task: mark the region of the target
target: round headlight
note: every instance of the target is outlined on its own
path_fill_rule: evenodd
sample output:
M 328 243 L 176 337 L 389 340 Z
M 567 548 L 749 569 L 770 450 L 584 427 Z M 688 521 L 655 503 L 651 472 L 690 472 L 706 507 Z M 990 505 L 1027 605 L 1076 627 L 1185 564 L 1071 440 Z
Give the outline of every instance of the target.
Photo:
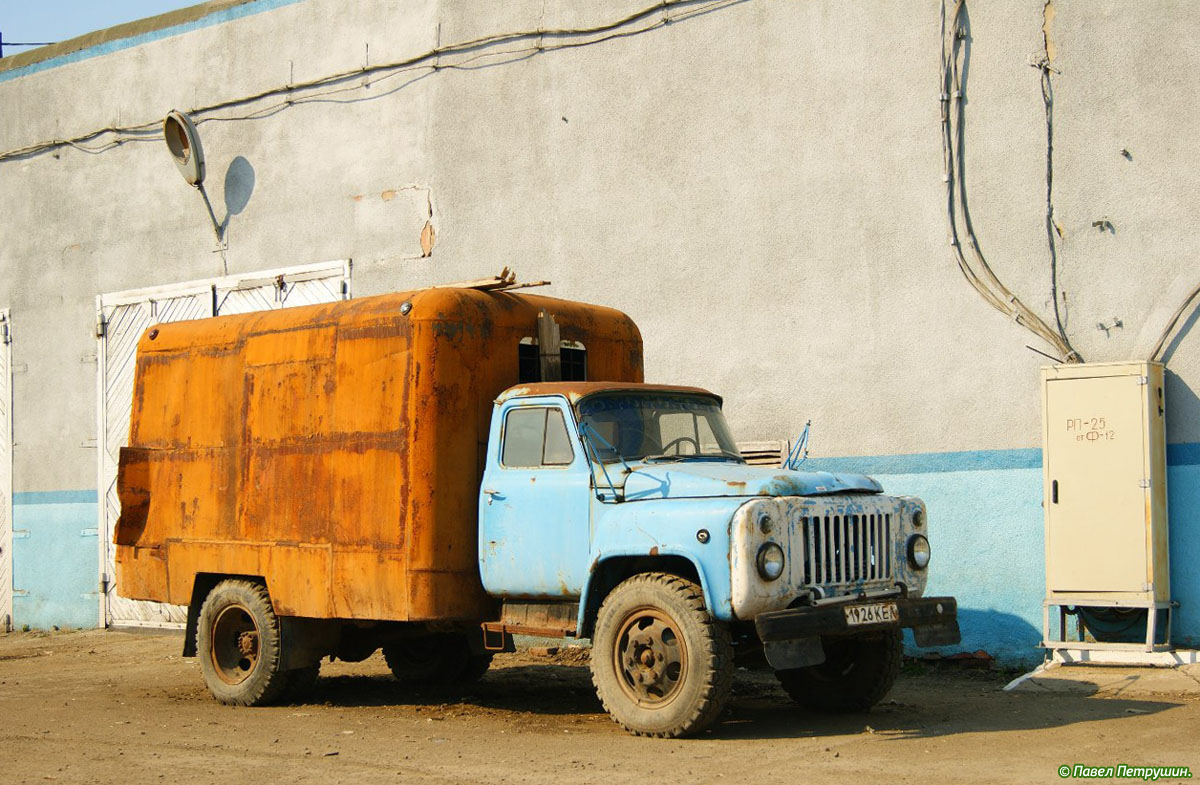
M 920 534 L 916 534 L 909 538 L 907 546 L 907 554 L 909 562 L 914 568 L 923 570 L 928 566 L 930 559 L 931 551 L 929 543 L 926 537 Z
M 777 543 L 769 542 L 759 548 L 757 556 L 757 568 L 760 575 L 765 581 L 774 581 L 782 575 L 785 563 L 785 558 L 783 550 Z

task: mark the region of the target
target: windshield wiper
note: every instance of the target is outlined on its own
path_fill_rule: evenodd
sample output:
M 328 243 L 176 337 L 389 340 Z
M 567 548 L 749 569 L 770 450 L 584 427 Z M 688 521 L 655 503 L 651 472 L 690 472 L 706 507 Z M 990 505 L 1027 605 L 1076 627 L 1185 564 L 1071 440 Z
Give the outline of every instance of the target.
M 580 434 L 584 441 L 585 451 L 590 452 L 595 458 L 608 485 L 614 501 L 619 501 L 619 499 L 615 485 L 612 481 L 591 437 L 593 435 L 614 451 L 624 464 L 624 460 L 611 444 L 591 428 L 587 422 L 581 422 L 580 427 Z M 603 497 L 597 492 L 597 497 L 603 501 Z M 592 462 L 589 456 L 589 464 Z
M 707 461 L 722 460 L 729 458 L 734 458 L 740 461 L 744 460 L 740 454 L 731 452 L 727 450 L 722 450 L 720 454 L 704 453 L 669 455 L 662 454 L 645 456 L 642 460 L 648 463 L 671 462 L 682 462 L 690 460 L 703 460 Z
M 643 456 L 642 460 L 648 463 L 673 462 L 679 462 L 693 456 L 657 454 Z
M 616 459 L 621 462 L 628 472 L 632 471 L 625 458 L 620 451 L 585 421 L 580 424 L 580 431 L 590 442 L 593 437 L 615 455 Z M 603 463 L 599 456 L 599 449 L 598 451 L 592 443 L 592 450 L 599 461 Z

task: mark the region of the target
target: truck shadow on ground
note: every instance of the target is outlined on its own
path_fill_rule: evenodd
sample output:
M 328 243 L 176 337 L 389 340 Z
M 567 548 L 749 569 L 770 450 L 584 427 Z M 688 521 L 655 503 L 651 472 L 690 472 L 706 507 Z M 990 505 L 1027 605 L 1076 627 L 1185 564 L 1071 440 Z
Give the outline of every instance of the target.
M 415 688 L 397 682 L 389 676 L 338 676 L 320 679 L 309 702 L 342 707 L 381 706 L 444 707 L 493 709 L 505 712 L 552 715 L 561 714 L 583 715 L 604 713 L 590 681 L 590 674 L 586 667 L 554 665 L 532 665 L 491 670 L 482 680 L 455 688 L 422 687 Z
M 1093 697 L 1086 689 L 1069 694 L 1006 693 L 1001 690 L 1010 675 L 910 664 L 886 700 L 865 713 L 830 715 L 809 711 L 791 702 L 769 672 L 739 671 L 730 706 L 720 725 L 702 735 L 710 739 L 756 739 L 832 737 L 872 734 L 884 739 L 932 738 L 970 733 L 1051 729 L 1073 724 L 1118 719 L 1130 719 L 1179 707 L 1181 703 L 1162 700 Z M 593 688 L 587 667 L 546 664 L 495 668 L 478 682 L 457 690 L 411 689 L 385 676 L 337 676 L 321 679 L 308 703 L 338 707 L 383 706 L 408 706 L 445 715 L 445 719 L 476 714 L 560 716 L 605 717 Z

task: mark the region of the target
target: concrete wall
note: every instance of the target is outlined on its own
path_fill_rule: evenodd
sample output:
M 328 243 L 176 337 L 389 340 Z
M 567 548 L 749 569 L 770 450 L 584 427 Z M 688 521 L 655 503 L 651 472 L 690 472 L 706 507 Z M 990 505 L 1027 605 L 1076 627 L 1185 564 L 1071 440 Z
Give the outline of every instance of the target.
M 1035 658 L 1042 597 L 1039 365 L 1034 337 L 987 306 L 963 280 L 947 250 L 938 101 L 939 3 L 744 0 L 683 6 L 667 11 L 675 21 L 645 32 L 601 40 L 546 37 L 430 61 L 390 75 L 358 77 L 282 102 L 273 97 L 200 114 L 216 217 L 233 205 L 225 257 L 232 273 L 350 256 L 358 295 L 495 273 L 502 266 L 555 282 L 547 293 L 617 306 L 635 317 L 645 334 L 648 379 L 704 385 L 723 393 L 739 439 L 786 438 L 813 418 L 814 465 L 863 468 L 882 477 L 887 490 L 926 496 L 936 537 L 932 589 L 961 597 L 967 649 L 984 648 L 1012 660 Z M 999 276 L 1036 311 L 1052 321 L 1045 219 L 1046 120 L 1038 71 L 1028 64 L 1049 46 L 1054 53 L 1054 208 L 1063 235 L 1057 245 L 1070 339 L 1088 361 L 1142 358 L 1200 273 L 1193 141 L 1199 130 L 1195 9 L 1184 2 L 1008 0 L 970 5 L 966 155 L 971 216 L 982 247 Z M 16 330 L 15 481 L 18 493 L 95 490 L 95 294 L 220 274 L 223 268 L 201 200 L 176 175 L 160 140 L 144 134 L 99 154 L 67 147 L 1 162 L 0 306 L 10 305 Z M 0 151 L 106 127 L 159 120 L 170 108 L 191 109 L 500 32 L 581 27 L 616 20 L 642 7 L 636 2 L 359 2 L 259 0 L 119 43 L 0 73 L 0 103 L 22 109 L 0 115 Z M 1172 535 L 1180 643 L 1200 640 L 1200 585 L 1179 557 L 1200 551 L 1196 473 L 1200 458 L 1200 361 L 1192 318 L 1169 348 Z M 73 521 L 53 548 L 74 554 L 81 546 Z M 432 255 L 422 259 L 419 237 L 427 222 L 438 232 Z

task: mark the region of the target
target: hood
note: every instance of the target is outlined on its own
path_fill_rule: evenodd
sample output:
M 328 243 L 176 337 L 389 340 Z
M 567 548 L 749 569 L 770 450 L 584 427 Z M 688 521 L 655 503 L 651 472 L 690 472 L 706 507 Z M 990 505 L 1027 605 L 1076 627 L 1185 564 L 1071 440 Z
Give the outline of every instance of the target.
M 630 501 L 652 499 L 739 496 L 814 496 L 851 492 L 882 493 L 882 487 L 877 481 L 864 475 L 793 471 L 773 467 L 751 466 L 736 463 L 691 461 L 670 463 L 631 463 L 632 472 L 627 474 L 621 465 L 607 467 L 612 481 L 620 487 L 623 479 L 624 499 Z M 598 488 L 607 485 L 603 476 L 598 476 Z

